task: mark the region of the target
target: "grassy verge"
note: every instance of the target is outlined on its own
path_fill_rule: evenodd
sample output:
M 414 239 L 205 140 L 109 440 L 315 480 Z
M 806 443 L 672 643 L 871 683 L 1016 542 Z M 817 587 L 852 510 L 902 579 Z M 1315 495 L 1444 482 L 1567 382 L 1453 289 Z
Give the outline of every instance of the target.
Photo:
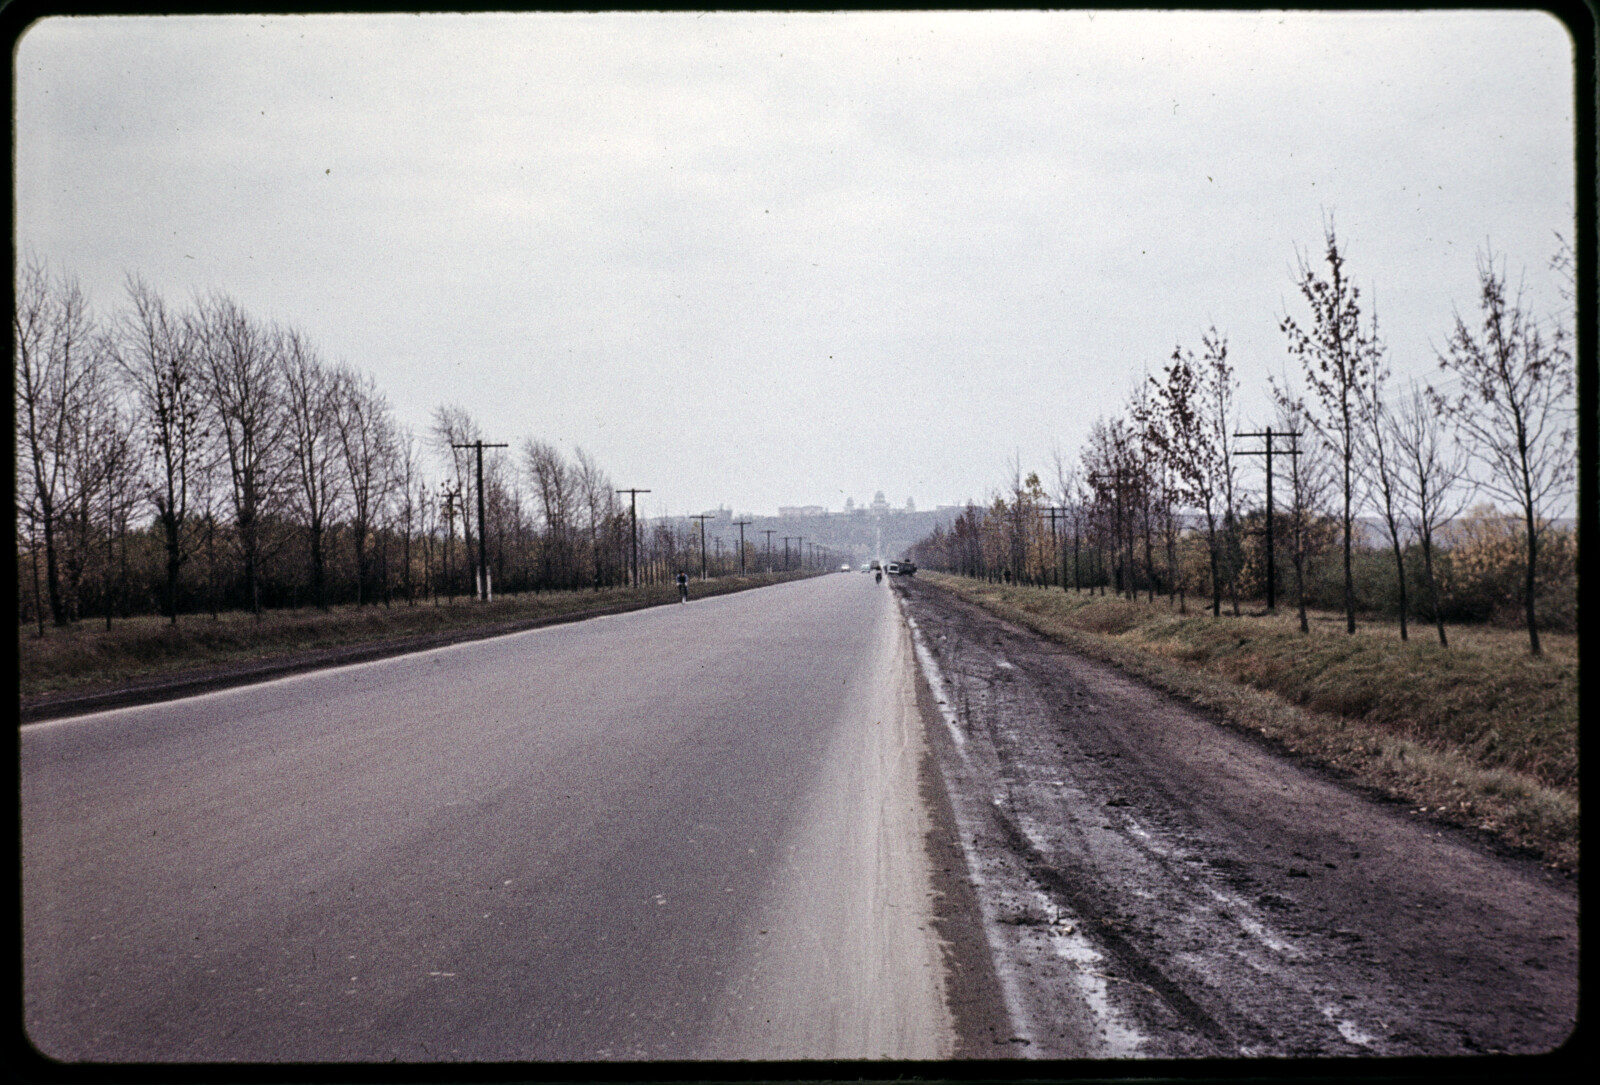
M 1212 617 L 1196 608 L 1181 616 L 1163 598 L 1152 603 L 918 573 L 928 581 L 1215 713 L 1228 724 L 1265 736 L 1292 753 L 1445 822 L 1478 829 L 1514 846 L 1531 849 L 1555 867 L 1576 871 L 1579 851 L 1578 668 L 1576 636 L 1542 634 L 1545 656 L 1530 656 L 1525 634 L 1482 628 L 1450 628 L 1451 648 L 1443 649 L 1426 625 L 1401 642 L 1396 624 L 1364 622 L 1353 637 L 1344 632 L 1343 616 L 1316 615 L 1311 634 L 1301 634 L 1293 614 Z
M 641 587 L 501 596 L 487 605 L 459 596 L 454 603 L 331 608 L 327 613 L 313 608 L 265 612 L 259 620 L 246 613 L 181 616 L 177 627 L 156 616 L 117 621 L 109 632 L 99 623 L 86 621 L 64 629 L 49 627 L 43 639 L 32 626 L 19 628 L 20 695 L 26 697 L 55 692 L 98 690 L 137 680 L 241 663 L 268 660 L 314 649 L 373 644 L 433 634 L 447 634 L 531 620 L 554 619 L 596 610 L 625 609 L 677 601 L 676 587 L 671 583 Z M 690 584 L 691 599 L 734 592 L 797 578 L 801 573 L 718 578 Z

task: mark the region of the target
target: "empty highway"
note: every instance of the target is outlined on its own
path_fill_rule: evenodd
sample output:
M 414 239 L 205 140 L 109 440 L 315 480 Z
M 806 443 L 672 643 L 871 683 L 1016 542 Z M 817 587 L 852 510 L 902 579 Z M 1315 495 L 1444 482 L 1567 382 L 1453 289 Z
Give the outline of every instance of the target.
M 530 632 L 166 703 L 26 726 L 21 735 L 25 1026 L 42 1053 L 64 1061 L 547 1060 L 722 1058 L 944 1058 L 953 1051 L 916 776 L 923 749 L 907 635 L 888 590 L 863 577 L 834 576 Z

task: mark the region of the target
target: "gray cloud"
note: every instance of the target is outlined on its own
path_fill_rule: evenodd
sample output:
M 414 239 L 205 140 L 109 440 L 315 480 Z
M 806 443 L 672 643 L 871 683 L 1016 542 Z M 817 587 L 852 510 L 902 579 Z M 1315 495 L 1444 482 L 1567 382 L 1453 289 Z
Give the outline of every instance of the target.
M 16 194 L 19 240 L 80 274 L 103 306 L 118 304 L 122 271 L 137 270 L 175 298 L 212 286 L 305 329 L 330 353 L 374 372 L 405 419 L 421 424 L 436 403 L 460 402 L 502 440 L 534 435 L 588 448 L 626 485 L 651 486 L 673 510 L 868 499 L 876 488 L 926 504 L 985 495 L 1014 451 L 1041 468 L 1053 441 L 1073 451 L 1097 413 L 1115 410 L 1133 378 L 1214 322 L 1231 334 L 1250 406 L 1285 359 L 1276 319 L 1293 298 L 1295 246 L 1316 255 L 1323 212 L 1334 212 L 1357 278 L 1376 296 L 1398 371 L 1427 372 L 1454 302 L 1471 303 L 1474 248 L 1489 240 L 1527 268 L 1537 296 L 1555 299 L 1541 268 L 1573 216 L 1571 48 L 1559 23 L 1535 13 L 1366 14 L 1362 15 L 1085 13 L 48 19 L 18 49 Z

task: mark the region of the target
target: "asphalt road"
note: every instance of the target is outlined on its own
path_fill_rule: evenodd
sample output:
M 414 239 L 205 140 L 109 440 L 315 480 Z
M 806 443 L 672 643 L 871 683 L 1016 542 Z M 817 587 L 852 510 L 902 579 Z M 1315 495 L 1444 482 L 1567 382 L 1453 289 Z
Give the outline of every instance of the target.
M 192 698 L 24 727 L 20 741 L 25 1026 L 44 1055 L 68 1061 L 361 1061 L 944 1057 L 954 1049 L 916 777 L 923 749 L 909 641 L 888 590 L 863 577 L 840 575 L 530 632 Z

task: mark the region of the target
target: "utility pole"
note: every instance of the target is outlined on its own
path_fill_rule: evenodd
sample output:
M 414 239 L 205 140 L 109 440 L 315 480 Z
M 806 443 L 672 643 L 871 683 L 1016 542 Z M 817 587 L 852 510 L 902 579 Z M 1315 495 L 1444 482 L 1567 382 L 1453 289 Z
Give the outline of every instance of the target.
M 443 514 L 447 523 L 447 537 L 444 555 L 444 576 L 448 598 L 453 605 L 454 593 L 453 581 L 450 576 L 450 558 L 453 541 L 453 526 L 455 517 L 458 511 L 457 504 L 462 496 L 460 488 L 448 489 L 441 485 L 441 499 L 444 504 Z
M 700 530 L 702 545 L 702 582 L 707 581 L 706 542 L 706 535 L 705 520 L 714 517 L 710 514 L 696 514 L 689 517 L 700 521 Z
M 748 521 L 739 521 L 735 523 L 738 528 L 740 533 L 739 550 L 739 568 L 741 576 L 745 575 L 746 571 L 745 541 L 744 536 L 744 528 L 752 522 Z
M 477 455 L 477 485 L 479 572 L 479 600 L 488 603 L 490 588 L 486 557 L 485 522 L 485 505 L 483 472 L 483 449 L 488 448 L 505 448 L 510 446 L 504 443 L 486 443 L 480 439 L 470 443 L 452 443 L 452 448 L 475 448 Z
M 1274 437 L 1288 438 L 1292 444 L 1288 450 L 1277 450 L 1278 455 L 1296 456 L 1301 454 L 1294 443 L 1300 431 L 1276 432 L 1269 426 L 1263 432 L 1247 433 L 1235 433 L 1235 438 L 1264 438 L 1264 445 L 1262 449 L 1235 451 L 1235 455 L 1263 455 L 1265 459 L 1266 483 L 1266 521 L 1265 530 L 1267 554 L 1267 607 L 1269 611 L 1275 610 L 1275 587 L 1276 583 L 1275 566 L 1273 483 L 1272 460 L 1275 450 L 1273 445 Z
M 762 529 L 767 538 L 766 571 L 769 575 L 771 573 L 772 555 L 772 537 L 776 529 Z
M 1080 530 L 1083 505 L 1080 500 L 1072 509 L 1073 538 L 1074 550 L 1073 558 L 1074 580 L 1074 591 L 1081 594 L 1082 589 L 1081 580 L 1080 543 L 1081 539 Z
M 1064 507 L 1046 507 L 1040 511 L 1050 517 L 1052 542 L 1052 552 L 1055 559 L 1054 565 L 1058 583 L 1065 589 L 1064 566 L 1064 556 L 1061 552 L 1057 540 L 1057 521 L 1066 517 L 1068 510 Z
M 796 555 L 797 559 L 800 563 L 803 572 L 805 567 L 804 552 L 804 541 L 803 537 L 796 537 Z
M 792 537 L 783 537 L 784 545 L 784 561 L 783 568 L 786 573 L 790 568 L 790 551 L 789 544 Z
M 649 489 L 617 489 L 617 493 L 630 493 L 630 522 L 632 542 L 631 573 L 632 587 L 639 588 L 636 501 L 637 493 L 650 493 Z

